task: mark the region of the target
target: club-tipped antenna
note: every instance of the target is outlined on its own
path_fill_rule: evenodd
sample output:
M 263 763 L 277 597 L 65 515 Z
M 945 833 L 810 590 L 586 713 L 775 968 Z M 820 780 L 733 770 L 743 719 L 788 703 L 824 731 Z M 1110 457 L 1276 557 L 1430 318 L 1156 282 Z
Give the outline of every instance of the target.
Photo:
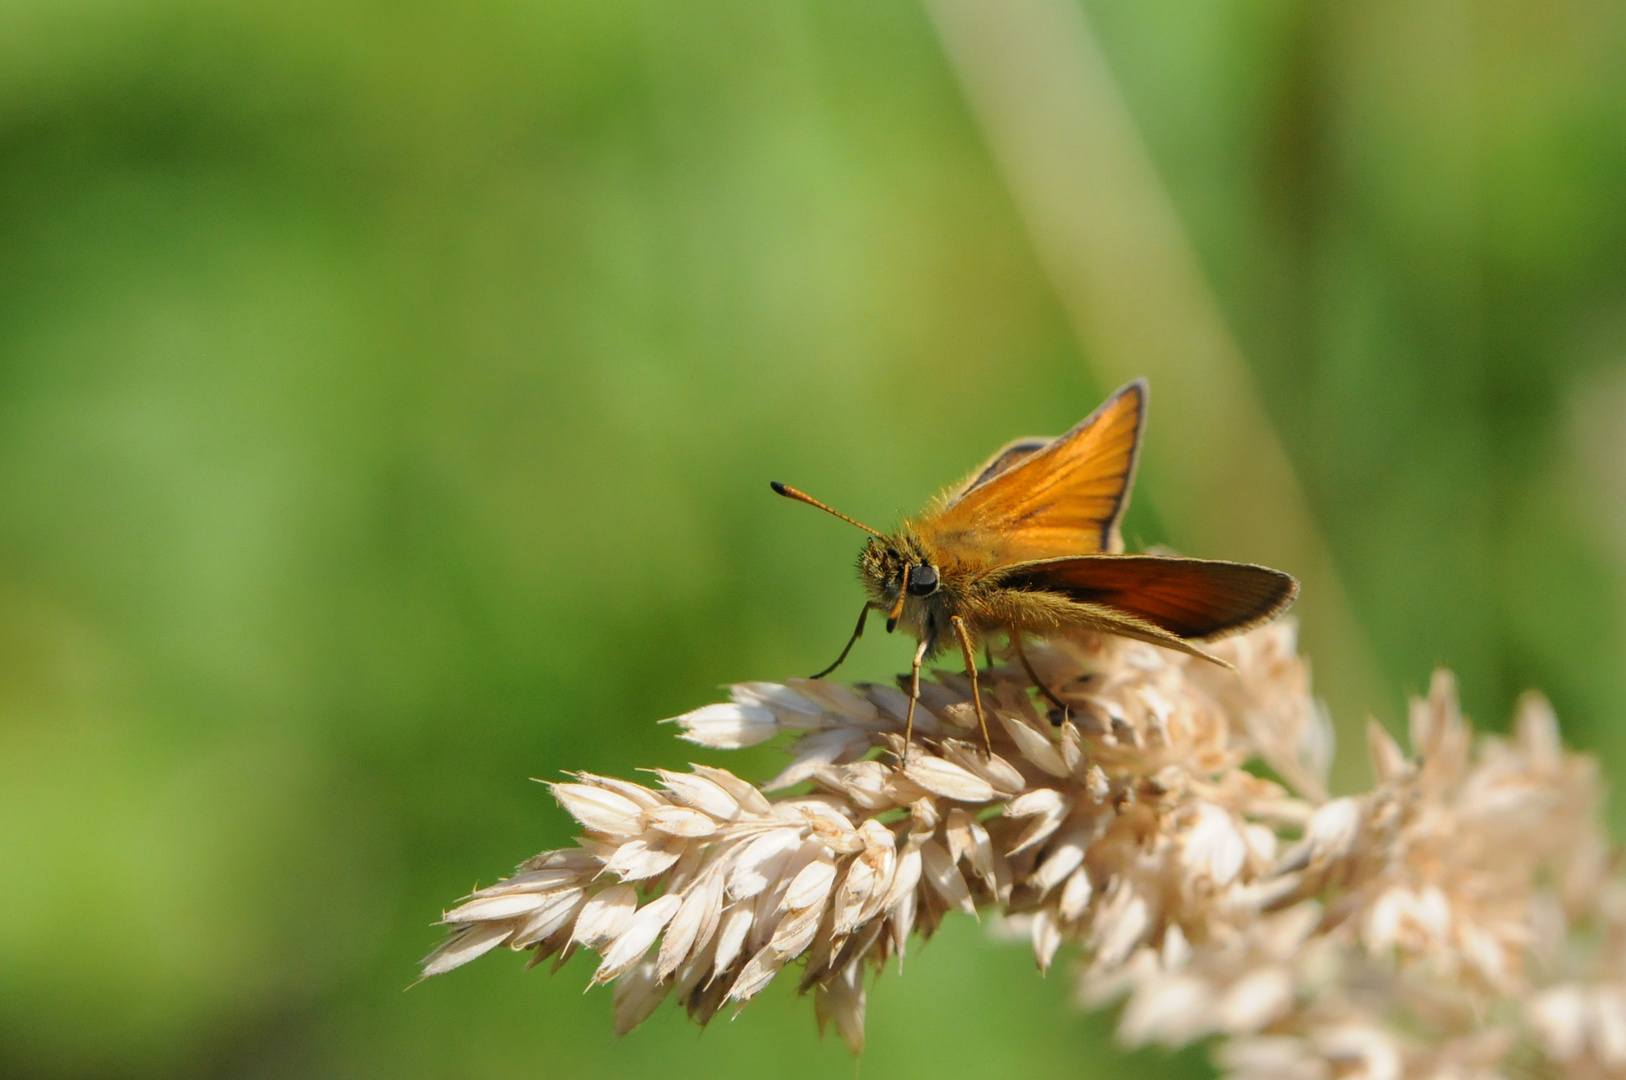
M 847 522 L 875 536 L 886 539 L 885 534 L 833 509 L 829 506 L 796 489 L 777 481 L 771 481 L 770 485 L 777 494 L 813 506 Z

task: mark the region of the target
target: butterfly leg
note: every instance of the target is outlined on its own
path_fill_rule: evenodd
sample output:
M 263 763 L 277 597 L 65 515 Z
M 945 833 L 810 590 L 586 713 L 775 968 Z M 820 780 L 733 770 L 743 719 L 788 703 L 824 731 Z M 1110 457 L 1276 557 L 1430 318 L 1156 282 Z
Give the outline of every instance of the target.
M 992 755 L 991 740 L 985 718 L 980 694 L 974 650 L 967 627 L 963 618 L 955 614 L 950 620 L 961 645 L 966 671 L 971 683 L 972 698 L 987 752 Z
M 861 611 L 855 630 L 836 661 L 810 678 L 820 680 L 835 670 L 844 662 L 853 646 L 861 636 L 864 630 L 868 613 L 874 605 L 867 602 Z
M 919 695 L 919 679 L 921 665 L 932 644 L 932 637 L 928 635 L 922 639 L 915 653 L 913 660 L 909 701 L 907 712 L 904 753 L 903 761 L 907 762 L 907 756 L 912 738 L 913 719 Z
M 1023 648 L 1020 634 L 1013 630 L 1010 636 L 1014 650 L 1024 670 L 1032 683 L 1046 699 L 1061 711 L 1062 720 L 1057 722 L 1058 726 L 1070 717 L 1070 709 L 1041 680 L 1031 665 Z

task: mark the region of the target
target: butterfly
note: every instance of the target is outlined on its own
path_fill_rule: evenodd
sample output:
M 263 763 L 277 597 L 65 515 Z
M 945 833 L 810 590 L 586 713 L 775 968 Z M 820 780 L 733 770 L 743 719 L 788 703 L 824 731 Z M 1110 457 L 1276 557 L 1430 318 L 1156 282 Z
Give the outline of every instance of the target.
M 1247 630 L 1279 616 L 1294 601 L 1299 583 L 1283 571 L 1246 563 L 1124 552 L 1120 528 L 1135 475 L 1149 393 L 1144 378 L 1124 385 L 1085 419 L 1058 438 L 1022 438 L 1009 443 L 919 515 L 906 520 L 890 535 L 869 527 L 792 487 L 773 481 L 774 492 L 822 509 L 872 534 L 857 563 L 868 596 L 850 639 L 834 663 L 813 677 L 822 679 L 844 663 L 872 610 L 886 613 L 888 633 L 901 627 L 916 638 L 904 746 L 909 747 L 922 663 L 956 642 L 962 653 L 985 746 L 992 751 L 977 678 L 976 647 L 1004 634 L 1036 688 L 1065 714 L 1065 705 L 1040 681 L 1026 657 L 1022 641 L 1091 631 L 1149 642 L 1229 667 L 1197 644 Z

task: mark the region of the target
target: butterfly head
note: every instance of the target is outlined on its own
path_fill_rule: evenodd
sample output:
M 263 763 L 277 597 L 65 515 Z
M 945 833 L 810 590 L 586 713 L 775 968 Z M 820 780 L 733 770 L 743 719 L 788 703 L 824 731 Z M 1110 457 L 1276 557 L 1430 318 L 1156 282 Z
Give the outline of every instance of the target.
M 792 487 L 775 481 L 771 483 L 772 489 L 782 496 L 814 506 L 873 535 L 860 554 L 859 568 L 873 605 L 888 613 L 887 630 L 893 632 L 901 620 L 915 630 L 924 631 L 943 622 L 937 609 L 943 606 L 939 569 L 917 537 L 906 526 L 895 535 L 889 536 L 842 513 Z
M 920 615 L 936 598 L 941 587 L 941 577 L 938 569 L 914 536 L 906 531 L 896 536 L 870 540 L 860 554 L 859 570 L 873 603 L 888 614 L 887 631 L 892 632 L 901 620 L 911 624 L 923 621 Z

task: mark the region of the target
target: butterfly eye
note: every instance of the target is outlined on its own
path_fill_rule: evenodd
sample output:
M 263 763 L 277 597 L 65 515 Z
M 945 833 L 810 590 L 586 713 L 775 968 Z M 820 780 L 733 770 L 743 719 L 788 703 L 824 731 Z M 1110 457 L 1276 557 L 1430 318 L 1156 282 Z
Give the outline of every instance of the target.
M 911 568 L 908 580 L 907 592 L 911 595 L 919 597 L 930 595 L 937 590 L 939 583 L 938 573 L 933 567 L 927 564 L 919 564 Z

